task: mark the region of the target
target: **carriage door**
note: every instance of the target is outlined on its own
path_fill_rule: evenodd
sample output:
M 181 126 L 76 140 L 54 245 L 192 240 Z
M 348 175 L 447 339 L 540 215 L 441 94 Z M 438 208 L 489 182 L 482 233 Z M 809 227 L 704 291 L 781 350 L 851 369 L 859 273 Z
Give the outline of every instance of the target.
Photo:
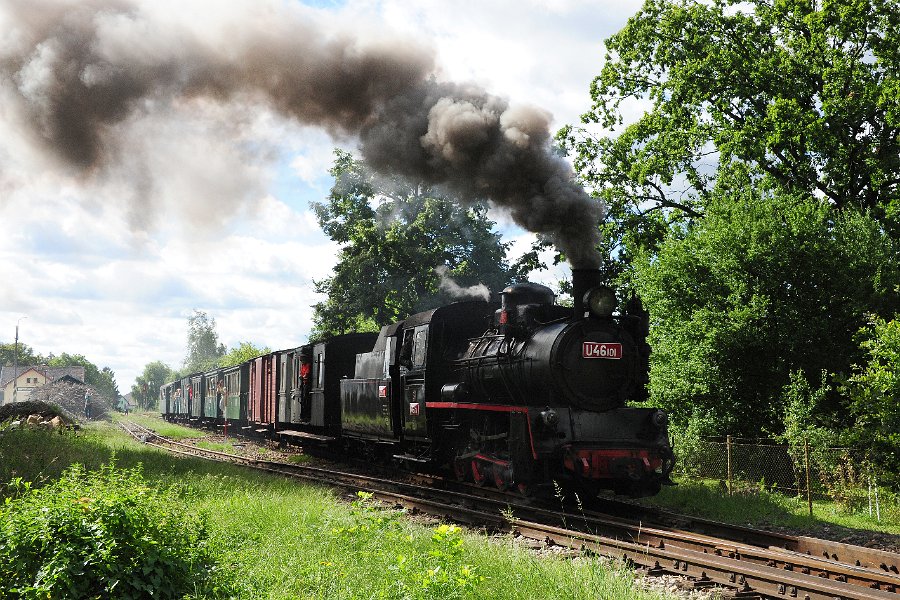
M 291 408 L 291 393 L 293 386 L 293 380 L 294 352 L 285 352 L 278 355 L 279 366 L 278 367 L 278 376 L 277 421 L 283 423 L 287 423 L 292 421 Z
M 326 345 L 322 343 L 314 346 L 312 368 L 311 411 L 310 418 L 312 426 L 322 427 L 326 427 L 325 416 L 325 351 Z
M 299 423 L 309 418 L 301 419 L 301 406 L 303 390 L 302 386 L 301 369 L 303 364 L 306 364 L 307 376 L 308 379 L 309 363 L 303 363 L 301 359 L 302 352 L 298 350 L 292 354 L 291 358 L 292 362 L 290 386 L 290 408 L 289 412 L 290 416 L 290 422 L 295 423 Z
M 404 330 L 399 360 L 403 395 L 401 404 L 404 423 L 404 434 L 407 439 L 427 438 L 425 402 L 425 373 L 429 324 Z

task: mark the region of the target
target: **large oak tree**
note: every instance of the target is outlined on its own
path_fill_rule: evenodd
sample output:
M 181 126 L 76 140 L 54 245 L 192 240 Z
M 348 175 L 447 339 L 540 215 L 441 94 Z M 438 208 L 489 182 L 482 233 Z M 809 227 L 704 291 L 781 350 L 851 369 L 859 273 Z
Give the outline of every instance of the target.
M 900 7 L 894 0 L 648 0 L 622 30 L 606 41 L 606 62 L 591 88 L 593 107 L 582 119 L 613 131 L 614 135 L 591 135 L 587 129 L 565 128 L 559 137 L 575 155 L 577 171 L 608 203 L 607 237 L 626 263 L 636 247 L 653 246 L 665 237 L 669 222 L 690 223 L 703 216 L 720 174 L 738 165 L 749 166 L 754 179 L 767 178 L 789 193 L 804 192 L 823 199 L 838 209 L 848 207 L 870 212 L 894 235 L 900 233 Z M 630 122 L 627 116 L 644 108 L 648 110 Z

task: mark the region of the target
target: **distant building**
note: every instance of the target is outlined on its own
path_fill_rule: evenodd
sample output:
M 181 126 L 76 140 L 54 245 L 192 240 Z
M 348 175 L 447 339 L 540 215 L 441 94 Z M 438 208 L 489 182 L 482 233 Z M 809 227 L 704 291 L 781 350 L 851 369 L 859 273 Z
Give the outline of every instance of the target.
M 53 367 L 26 365 L 20 365 L 16 374 L 14 366 L 6 366 L 0 367 L 0 405 L 10 403 L 14 401 L 21 402 L 29 400 L 32 391 L 48 383 L 54 383 L 61 380 L 76 384 L 85 384 L 85 368 L 81 366 L 57 368 Z
M 126 395 L 120 395 L 117 404 L 117 409 L 121 412 L 129 411 L 133 411 L 136 405 L 133 401 L 132 394 L 130 393 Z

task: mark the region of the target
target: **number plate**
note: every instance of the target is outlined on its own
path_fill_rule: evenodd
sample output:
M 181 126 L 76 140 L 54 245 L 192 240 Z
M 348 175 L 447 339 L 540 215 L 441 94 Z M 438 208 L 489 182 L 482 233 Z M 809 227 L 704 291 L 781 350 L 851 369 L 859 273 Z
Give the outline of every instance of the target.
M 602 343 L 585 341 L 583 344 L 583 358 L 594 359 L 622 359 L 622 343 Z

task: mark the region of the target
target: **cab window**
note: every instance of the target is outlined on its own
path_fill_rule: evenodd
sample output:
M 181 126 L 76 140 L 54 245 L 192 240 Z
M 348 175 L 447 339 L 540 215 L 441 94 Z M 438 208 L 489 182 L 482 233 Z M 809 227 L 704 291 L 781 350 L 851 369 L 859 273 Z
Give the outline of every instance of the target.
M 421 367 L 425 365 L 427 340 L 427 326 L 423 326 L 416 329 L 415 336 L 413 344 L 412 361 L 414 367 Z

